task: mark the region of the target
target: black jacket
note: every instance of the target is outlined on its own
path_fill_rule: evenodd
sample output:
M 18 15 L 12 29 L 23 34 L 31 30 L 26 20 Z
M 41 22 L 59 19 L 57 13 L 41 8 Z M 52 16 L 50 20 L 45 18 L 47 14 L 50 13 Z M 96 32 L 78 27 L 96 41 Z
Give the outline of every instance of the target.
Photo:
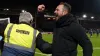
M 41 44 L 38 46 L 40 49 L 40 50 L 44 49 L 41 47 L 40 46 L 44 45 L 44 48 L 46 45 L 46 48 L 48 45 L 48 49 L 47 47 L 45 50 L 41 52 L 47 53 L 45 52 L 50 53 L 52 53 L 52 56 L 77 56 L 77 48 L 78 44 L 82 47 L 83 51 L 83 56 L 92 56 L 93 49 L 91 48 L 93 48 L 92 45 L 91 41 L 89 40 L 85 32 L 85 31 L 82 26 L 78 23 L 77 19 L 70 14 L 69 14 L 67 15 L 66 15 L 62 17 L 56 21 L 56 26 L 53 33 L 53 41 L 52 46 L 48 43 L 47 42 L 45 46 L 44 44 L 46 42 L 42 41 L 37 43 Z
M 92 56 L 93 49 L 92 48 L 92 44 L 88 38 L 86 34 L 84 29 L 82 27 L 78 22 L 77 19 L 70 14 L 68 15 L 66 15 L 57 20 L 56 24 L 56 28 L 55 28 L 53 33 L 54 33 L 53 37 L 52 52 L 52 56 L 77 56 L 77 49 L 78 43 L 83 49 L 83 56 Z

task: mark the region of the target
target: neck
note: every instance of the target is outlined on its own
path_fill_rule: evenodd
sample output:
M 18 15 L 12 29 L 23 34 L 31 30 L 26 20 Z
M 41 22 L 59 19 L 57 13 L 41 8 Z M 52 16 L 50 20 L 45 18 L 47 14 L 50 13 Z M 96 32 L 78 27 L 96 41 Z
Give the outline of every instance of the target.
M 24 22 L 19 22 L 19 24 L 26 24 L 31 26 L 31 24 Z

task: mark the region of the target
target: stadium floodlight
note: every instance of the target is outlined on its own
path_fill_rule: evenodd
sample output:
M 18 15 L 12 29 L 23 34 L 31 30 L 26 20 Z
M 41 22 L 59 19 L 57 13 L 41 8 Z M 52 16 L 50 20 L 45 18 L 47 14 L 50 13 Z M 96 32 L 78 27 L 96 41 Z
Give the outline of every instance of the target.
M 6 11 L 10 10 L 7 8 L 3 10 L 8 10 Z
M 8 10 L 10 9 L 5 9 Z
M 94 16 L 91 16 L 91 19 L 94 19 Z
M 24 10 L 20 11 L 23 12 L 27 12 Z
M 86 18 L 88 16 L 85 14 L 84 13 L 83 18 Z

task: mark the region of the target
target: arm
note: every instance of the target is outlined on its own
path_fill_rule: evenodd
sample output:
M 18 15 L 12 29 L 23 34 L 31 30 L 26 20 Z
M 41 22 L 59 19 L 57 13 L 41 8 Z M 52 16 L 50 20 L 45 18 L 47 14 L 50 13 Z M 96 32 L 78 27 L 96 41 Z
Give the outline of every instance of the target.
M 71 33 L 72 35 L 70 36 L 74 36 L 73 37 L 79 44 L 82 48 L 83 50 L 83 56 L 92 56 L 93 49 L 91 41 L 89 40 L 86 34 L 84 29 L 83 29 L 81 25 L 77 24 L 73 24 L 75 25 L 71 26 Z
M 34 20 L 36 24 L 35 26 L 38 30 L 42 31 L 41 30 L 43 26 L 44 22 L 45 19 L 44 16 L 45 12 L 44 14 L 45 9 L 45 5 L 41 4 L 42 5 L 38 5 L 37 10 L 35 17 L 35 20 Z
M 47 54 L 51 54 L 52 52 L 52 45 L 50 43 L 46 42 L 42 39 L 42 35 L 43 34 L 39 33 L 36 40 L 36 47 L 42 52 Z
M 44 18 L 44 17 L 45 5 L 44 4 L 40 4 L 39 6 L 38 4 L 37 11 L 37 17 L 39 17 L 42 18 L 40 17 Z

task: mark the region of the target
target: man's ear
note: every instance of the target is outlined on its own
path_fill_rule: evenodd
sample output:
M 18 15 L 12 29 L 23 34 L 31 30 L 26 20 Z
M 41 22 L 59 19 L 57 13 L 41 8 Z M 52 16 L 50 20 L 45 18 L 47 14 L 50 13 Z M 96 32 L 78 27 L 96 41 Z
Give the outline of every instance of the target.
M 63 16 L 64 15 L 68 14 L 68 11 L 64 10 L 63 12 Z
M 33 20 L 31 20 L 30 23 L 31 25 L 33 22 Z

